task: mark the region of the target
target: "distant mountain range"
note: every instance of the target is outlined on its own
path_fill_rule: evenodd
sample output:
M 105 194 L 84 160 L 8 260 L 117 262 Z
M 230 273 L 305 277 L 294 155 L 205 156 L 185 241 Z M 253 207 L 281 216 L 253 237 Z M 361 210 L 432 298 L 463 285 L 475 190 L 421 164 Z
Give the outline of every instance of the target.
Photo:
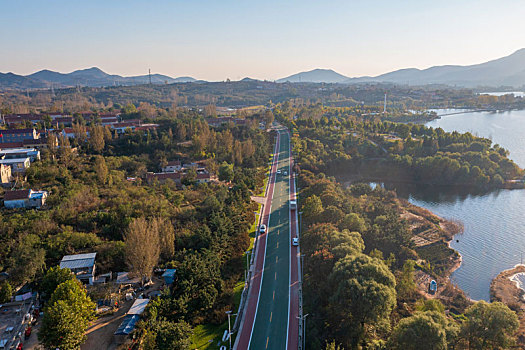
M 467 87 L 490 86 L 494 87 L 505 86 L 520 87 L 525 85 L 525 49 L 520 49 L 511 55 L 479 64 L 464 66 L 454 65 L 436 66 L 422 70 L 414 68 L 403 69 L 372 77 L 367 76 L 354 78 L 347 77 L 332 70 L 322 69 L 316 69 L 311 71 L 298 73 L 278 80 L 278 82 L 286 82 L 341 83 L 345 84 L 375 82 L 382 82 L 400 84 L 416 85 L 439 84 Z
M 436 66 L 421 70 L 414 68 L 403 69 L 372 77 L 368 76 L 351 78 L 329 69 L 316 69 L 306 72 L 302 72 L 277 80 L 278 84 L 287 82 L 294 83 L 335 83 L 344 84 L 367 83 L 375 82 L 414 85 L 439 84 L 466 87 L 476 87 L 485 86 L 498 87 L 502 86 L 517 87 L 525 86 L 525 49 L 520 49 L 511 55 L 479 64 L 464 66 L 454 65 Z M 98 68 L 94 67 L 67 73 L 61 73 L 48 70 L 44 70 L 25 76 L 9 73 L 0 73 L 0 89 L 26 89 L 59 88 L 79 86 L 98 87 L 120 85 L 133 85 L 150 83 L 148 75 L 126 77 L 107 74 Z M 187 77 L 173 78 L 165 75 L 151 74 L 151 82 L 155 84 L 196 82 L 195 78 Z M 242 81 L 255 81 L 250 78 L 246 78 Z
M 145 84 L 149 83 L 149 75 L 125 77 L 117 75 L 111 75 L 104 72 L 98 68 L 94 67 L 87 69 L 79 70 L 69 73 L 61 73 L 48 70 L 44 70 L 25 76 L 9 73 L 0 73 L 0 88 L 9 89 L 30 89 L 51 88 L 49 87 L 59 88 L 79 86 L 98 87 L 118 85 L 128 85 Z M 173 78 L 168 76 L 157 74 L 151 74 L 151 82 L 154 84 L 194 82 L 196 79 L 189 77 L 183 77 Z

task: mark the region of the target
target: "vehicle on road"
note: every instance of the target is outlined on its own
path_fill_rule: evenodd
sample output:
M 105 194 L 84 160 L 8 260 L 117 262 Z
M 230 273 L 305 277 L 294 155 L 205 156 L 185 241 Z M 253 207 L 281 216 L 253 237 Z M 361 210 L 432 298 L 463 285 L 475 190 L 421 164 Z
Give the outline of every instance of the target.
M 281 170 L 277 170 L 276 173 L 277 175 L 281 175 Z
M 299 245 L 299 241 L 297 237 L 294 237 L 292 240 L 292 244 L 293 246 L 297 246 Z
M 297 208 L 297 201 L 295 200 L 290 200 L 290 210 L 296 210 Z
M 266 231 L 266 225 L 263 224 L 260 226 L 260 230 L 259 228 L 260 233 L 265 233 Z
M 288 175 L 288 172 L 287 171 L 283 171 L 283 175 L 286 176 Z

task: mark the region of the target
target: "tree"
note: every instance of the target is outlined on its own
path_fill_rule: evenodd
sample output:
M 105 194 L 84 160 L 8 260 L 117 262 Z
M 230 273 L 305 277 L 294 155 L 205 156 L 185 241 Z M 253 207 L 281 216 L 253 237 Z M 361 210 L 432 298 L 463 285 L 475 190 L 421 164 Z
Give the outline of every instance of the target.
M 177 322 L 177 323 L 164 320 L 156 322 L 154 329 L 156 334 L 155 341 L 156 345 L 156 349 L 162 349 L 185 350 L 190 348 L 192 330 L 189 324 L 183 321 Z
M 103 127 L 99 125 L 96 125 L 91 128 L 90 133 L 89 143 L 93 150 L 100 153 L 104 148 L 105 144 L 104 137 L 104 131 Z
M 63 269 L 58 266 L 56 266 L 49 269 L 44 276 L 40 285 L 40 291 L 44 294 L 46 298 L 50 298 L 52 294 L 56 289 L 59 285 L 67 281 L 75 279 L 75 277 L 72 273 L 70 269 L 65 268 Z
M 12 297 L 12 293 L 13 293 L 12 287 L 7 280 L 5 280 L 0 283 L 0 303 L 6 303 L 10 301 Z
M 398 274 L 397 283 L 396 287 L 399 298 L 409 299 L 417 295 L 417 287 L 414 278 L 415 265 L 415 261 L 409 259 L 405 261 L 402 271 Z
M 379 326 L 387 322 L 396 303 L 395 278 L 383 261 L 362 254 L 358 254 L 354 256 L 350 255 L 338 261 L 329 277 L 329 281 L 333 291 L 330 297 L 330 308 L 331 318 L 330 322 L 335 329 L 335 332 L 345 347 L 352 348 L 358 347 L 364 339 L 365 331 L 367 327 Z
M 90 322 L 94 317 L 95 305 L 87 295 L 85 289 L 78 280 L 72 279 L 60 284 L 53 293 L 44 311 L 44 316 L 41 328 L 38 334 L 38 338 L 46 348 L 59 348 L 62 350 L 77 350 L 86 339 L 85 332 Z
M 219 168 L 218 176 L 220 181 L 224 181 L 229 182 L 233 180 L 234 176 L 233 165 L 225 162 L 223 162 Z
M 142 218 L 137 218 L 132 221 L 129 226 L 124 235 L 124 240 L 126 244 L 126 261 L 134 273 L 141 277 L 142 282 L 150 278 L 154 268 L 158 262 L 160 253 L 160 241 L 158 228 L 156 222 L 149 222 Z
M 160 244 L 161 248 L 160 247 L 161 252 L 160 252 L 164 259 L 168 259 L 172 257 L 175 252 L 175 231 L 173 226 L 171 222 L 166 219 L 161 217 L 153 218 L 152 225 L 158 232 Z
M 107 180 L 108 174 L 108 169 L 105 160 L 103 156 L 97 155 L 95 159 L 94 170 L 100 184 L 105 184 Z
M 304 214 L 305 219 L 310 220 L 314 220 L 319 215 L 323 212 L 323 208 L 321 199 L 316 195 L 312 195 L 307 198 L 306 199 L 302 208 L 302 210 Z
M 507 348 L 515 343 L 515 338 L 514 334 L 519 326 L 518 315 L 501 302 L 488 303 L 484 301 L 479 301 L 467 309 L 465 313 L 466 319 L 463 323 L 461 331 L 470 348 L 475 349 L 494 349 Z
M 266 110 L 263 117 L 266 124 L 266 128 L 270 128 L 272 123 L 273 123 L 274 119 L 274 115 L 272 111 L 268 109 L 269 110 Z
M 435 311 L 428 311 L 426 312 L 418 312 L 414 315 L 407 318 L 402 319 L 395 328 L 389 340 L 389 348 L 395 350 L 417 350 L 421 349 L 421 345 L 425 343 L 425 348 L 431 350 L 444 350 L 448 348 L 448 345 L 454 343 L 458 332 L 458 328 L 453 322 L 449 322 L 443 314 Z

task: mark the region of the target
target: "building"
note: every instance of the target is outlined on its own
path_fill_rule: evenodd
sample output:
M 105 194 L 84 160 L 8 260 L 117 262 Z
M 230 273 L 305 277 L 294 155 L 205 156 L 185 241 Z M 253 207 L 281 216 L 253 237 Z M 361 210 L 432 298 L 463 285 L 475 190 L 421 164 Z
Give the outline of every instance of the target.
M 209 173 L 197 173 L 196 179 L 197 183 L 210 183 L 211 181 L 211 177 Z
M 31 162 L 33 162 L 41 159 L 40 155 L 40 151 L 33 148 L 14 148 L 10 149 L 1 149 L 0 152 L 0 159 L 10 159 L 29 158 Z
M 167 172 L 178 172 L 182 170 L 182 165 L 180 161 L 170 161 L 163 167 L 162 168 L 162 172 L 166 173 Z
M 60 263 L 60 268 L 67 268 L 71 270 L 82 283 L 92 285 L 95 275 L 95 263 L 96 253 L 89 253 L 85 254 L 67 255 L 63 257 Z
M 44 205 L 48 195 L 48 191 L 34 191 L 30 189 L 20 190 L 6 191 L 4 194 L 4 206 L 9 209 L 20 208 L 39 208 Z
M 8 126 L 11 127 L 13 126 L 25 124 L 26 122 L 30 122 L 31 124 L 35 124 L 39 122 L 43 121 L 43 116 L 38 114 L 8 114 L 3 116 L 2 117 L 2 122 Z
M 11 168 L 12 173 L 24 173 L 30 166 L 30 160 L 29 156 L 24 158 L 6 159 L 0 159 L 0 164 L 6 165 L 11 167 Z
M 40 136 L 34 128 L 30 129 L 22 129 L 0 130 L 0 143 L 22 142 L 25 140 L 34 140 L 39 138 Z
M 11 167 L 7 165 L 1 164 L 0 165 L 0 180 L 2 185 L 4 185 L 9 184 L 12 180 L 12 174 Z
M 146 179 L 147 183 L 151 183 L 155 181 L 157 181 L 160 183 L 164 183 L 169 180 L 170 180 L 174 181 L 177 185 L 181 185 L 182 174 L 177 172 L 170 172 L 156 173 L 148 172 L 146 175 Z

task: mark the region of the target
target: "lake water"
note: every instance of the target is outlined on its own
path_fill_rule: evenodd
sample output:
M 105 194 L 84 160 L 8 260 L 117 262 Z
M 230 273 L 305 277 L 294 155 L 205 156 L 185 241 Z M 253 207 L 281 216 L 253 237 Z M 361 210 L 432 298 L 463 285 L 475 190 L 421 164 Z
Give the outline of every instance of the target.
M 442 217 L 462 221 L 464 225 L 464 233 L 456 236 L 450 245 L 462 255 L 463 263 L 452 275 L 452 280 L 474 300 L 489 300 L 490 281 L 501 271 L 512 267 L 521 262 L 522 256 L 525 262 L 525 190 L 500 190 L 489 193 L 476 195 L 452 193 L 442 188 L 404 188 L 398 187 L 398 194 L 409 199 L 413 204 L 426 208 Z M 510 156 L 521 168 L 525 167 L 525 111 L 511 111 L 499 113 L 473 112 L 443 117 L 426 124 L 427 126 L 440 127 L 447 131 L 470 132 L 477 135 L 490 138 L 510 151 Z

